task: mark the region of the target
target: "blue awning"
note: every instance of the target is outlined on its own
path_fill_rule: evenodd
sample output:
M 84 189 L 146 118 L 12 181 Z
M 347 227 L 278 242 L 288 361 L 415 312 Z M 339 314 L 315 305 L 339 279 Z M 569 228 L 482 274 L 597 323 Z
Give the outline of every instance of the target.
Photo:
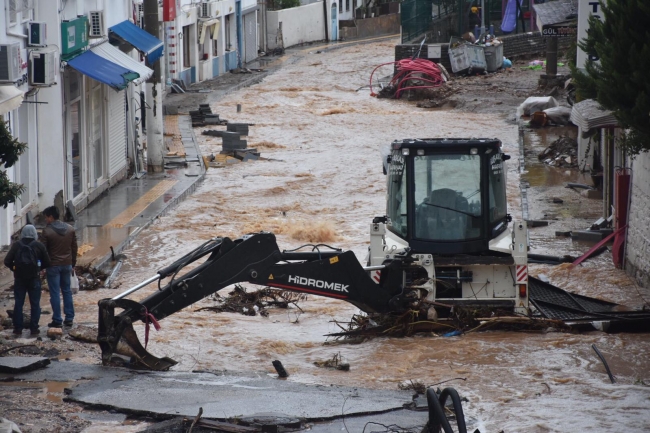
M 127 69 L 100 56 L 91 51 L 87 51 L 82 54 L 70 60 L 67 64 L 79 72 L 97 81 L 104 83 L 117 90 L 123 90 L 132 81 L 139 78 L 139 74 L 131 70 Z
M 145 55 L 149 64 L 152 64 L 162 56 L 163 52 L 163 42 L 146 31 L 138 27 L 128 20 L 126 20 L 108 29 L 121 39 L 127 42 Z

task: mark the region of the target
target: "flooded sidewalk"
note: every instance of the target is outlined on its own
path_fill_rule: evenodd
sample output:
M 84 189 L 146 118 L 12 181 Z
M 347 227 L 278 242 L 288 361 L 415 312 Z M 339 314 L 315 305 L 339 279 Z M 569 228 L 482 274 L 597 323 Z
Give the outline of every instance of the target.
M 121 182 L 77 215 L 78 219 L 74 222 L 81 254 L 77 263 L 81 265 L 91 264 L 99 269 L 112 260 L 111 246 L 115 254 L 119 254 L 141 231 L 167 212 L 195 190 L 196 186 L 203 180 L 206 170 L 192 129 L 189 115 L 165 116 L 165 135 L 170 141 L 165 159 L 165 168 L 162 173 L 148 174 L 140 178 L 132 177 Z

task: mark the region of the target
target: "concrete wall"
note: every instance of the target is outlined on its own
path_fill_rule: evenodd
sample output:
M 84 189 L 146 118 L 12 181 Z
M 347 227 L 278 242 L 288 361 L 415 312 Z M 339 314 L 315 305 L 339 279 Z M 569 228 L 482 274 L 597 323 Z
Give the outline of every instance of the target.
M 309 42 L 320 41 L 325 40 L 325 22 L 322 2 L 318 2 L 304 6 L 276 11 L 267 11 L 267 44 L 269 49 L 281 48 L 285 48 Z M 278 40 L 278 33 L 279 23 L 282 23 L 282 41 Z
M 399 34 L 401 25 L 401 21 L 400 14 L 392 14 L 358 20 L 353 20 L 342 22 L 339 30 L 341 39 L 352 39 L 395 34 Z M 354 26 L 350 26 L 349 23 L 354 23 Z
M 632 172 L 632 179 L 631 198 L 629 215 L 625 265 L 626 272 L 635 279 L 637 283 L 645 287 L 650 287 L 650 151 L 638 156 L 631 162 Z

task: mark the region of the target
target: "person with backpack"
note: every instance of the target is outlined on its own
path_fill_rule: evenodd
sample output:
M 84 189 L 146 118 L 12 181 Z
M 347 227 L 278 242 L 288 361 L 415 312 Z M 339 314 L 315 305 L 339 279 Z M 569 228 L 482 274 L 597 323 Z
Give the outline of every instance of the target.
M 55 206 L 50 206 L 43 210 L 47 225 L 42 233 L 42 241 L 46 248 L 51 260 L 51 266 L 46 270 L 52 310 L 52 322 L 47 325 L 51 328 L 60 328 L 64 325 L 72 327 L 75 312 L 73 302 L 71 287 L 71 277 L 77 258 L 77 241 L 75 229 L 71 226 L 59 220 L 59 209 Z M 61 310 L 61 294 L 63 298 L 65 321 L 63 321 Z
M 12 319 L 14 328 L 13 333 L 21 336 L 23 329 L 23 306 L 27 295 L 29 299 L 31 310 L 30 329 L 32 335 L 39 335 L 41 287 L 39 274 L 41 269 L 47 269 L 50 265 L 50 258 L 44 245 L 37 240 L 37 231 L 33 225 L 28 224 L 23 227 L 19 241 L 12 244 L 4 260 L 4 264 L 14 272 L 14 294 L 15 300 Z

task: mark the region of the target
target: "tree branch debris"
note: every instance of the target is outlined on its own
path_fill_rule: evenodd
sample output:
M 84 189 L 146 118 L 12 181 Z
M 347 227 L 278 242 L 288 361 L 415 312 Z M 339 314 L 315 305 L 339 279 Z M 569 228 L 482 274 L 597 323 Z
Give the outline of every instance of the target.
M 234 289 L 229 293 L 227 297 L 223 297 L 216 293 L 211 298 L 216 302 L 216 306 L 204 307 L 197 310 L 198 311 L 210 310 L 217 313 L 228 312 L 234 312 L 250 316 L 255 316 L 258 314 L 265 317 L 269 315 L 268 308 L 275 308 L 287 309 L 291 304 L 302 312 L 297 302 L 306 300 L 308 295 L 266 287 L 262 289 L 249 292 L 241 285 L 235 285 Z

